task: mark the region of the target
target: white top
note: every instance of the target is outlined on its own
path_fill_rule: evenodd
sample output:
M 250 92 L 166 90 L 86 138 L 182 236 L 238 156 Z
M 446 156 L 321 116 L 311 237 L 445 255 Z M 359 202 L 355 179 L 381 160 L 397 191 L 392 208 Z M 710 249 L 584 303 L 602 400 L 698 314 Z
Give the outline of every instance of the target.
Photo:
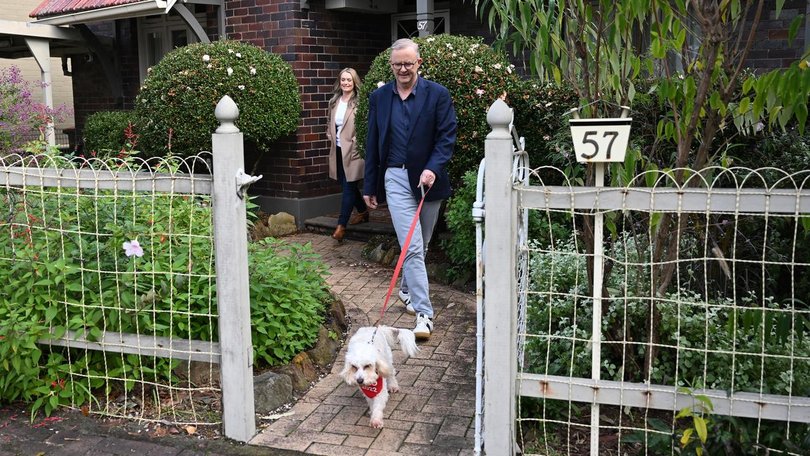
M 339 100 L 338 106 L 335 114 L 336 134 L 336 146 L 341 148 L 340 139 L 340 135 L 342 128 L 345 122 L 345 115 L 347 108 L 347 102 Z

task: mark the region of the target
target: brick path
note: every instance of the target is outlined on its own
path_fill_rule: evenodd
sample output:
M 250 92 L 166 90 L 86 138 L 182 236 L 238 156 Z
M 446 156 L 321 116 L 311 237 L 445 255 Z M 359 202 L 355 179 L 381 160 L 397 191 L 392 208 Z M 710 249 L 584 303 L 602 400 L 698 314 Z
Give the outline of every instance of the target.
M 440 285 L 431 284 L 435 330 L 430 340 L 420 344 L 421 351 L 416 357 L 406 360 L 398 347 L 394 353 L 401 391 L 391 395 L 385 411 L 385 427 L 381 430 L 370 428 L 366 401 L 356 387 L 348 387 L 337 375 L 342 368 L 345 346 L 339 355 L 330 373 L 319 382 L 291 409 L 293 413 L 272 423 L 253 439 L 250 444 L 279 449 L 300 451 L 318 455 L 473 455 L 475 386 L 475 296 Z M 328 280 L 332 290 L 342 301 L 349 317 L 350 335 L 359 327 L 373 324 L 378 319 L 393 270 L 382 266 L 365 262 L 360 253 L 364 243 L 348 240 L 338 246 L 329 236 L 308 233 L 302 233 L 286 239 L 294 242 L 311 243 L 330 268 L 331 275 Z M 415 319 L 404 312 L 404 307 L 396 298 L 396 289 L 383 320 L 383 324 L 412 329 Z

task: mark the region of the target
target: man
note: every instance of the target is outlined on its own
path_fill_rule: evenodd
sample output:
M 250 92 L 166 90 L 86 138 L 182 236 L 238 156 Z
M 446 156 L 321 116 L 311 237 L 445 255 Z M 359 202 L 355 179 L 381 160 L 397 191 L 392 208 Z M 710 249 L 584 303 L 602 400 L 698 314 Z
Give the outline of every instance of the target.
M 429 296 L 428 278 L 425 267 L 425 250 L 439 215 L 442 200 L 450 196 L 450 185 L 446 166 L 452 156 L 456 135 L 457 121 L 450 94 L 444 86 L 419 77 L 418 70 L 422 62 L 417 44 L 409 39 L 399 39 L 391 47 L 390 63 L 396 79 L 375 90 L 369 97 L 368 129 L 364 186 L 364 199 L 369 207 L 373 209 L 386 200 L 400 245 L 403 246 L 422 196 L 422 188 L 427 192 L 418 223 L 408 247 L 403 266 L 403 277 L 399 294 L 404 303 L 417 314 L 414 332 L 418 340 L 427 340 L 433 330 L 433 309 Z

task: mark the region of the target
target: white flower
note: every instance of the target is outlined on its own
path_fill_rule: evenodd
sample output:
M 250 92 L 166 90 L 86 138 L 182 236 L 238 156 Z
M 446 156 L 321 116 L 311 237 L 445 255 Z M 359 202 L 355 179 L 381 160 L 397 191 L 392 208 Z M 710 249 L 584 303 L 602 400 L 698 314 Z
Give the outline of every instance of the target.
M 476 89 L 475 92 L 479 97 L 483 95 L 486 92 L 482 89 Z
M 496 69 L 501 69 L 502 67 L 503 66 L 499 63 L 497 63 L 492 66 Z
M 206 54 L 205 56 L 204 54 L 202 58 L 203 62 L 209 62 L 210 60 L 210 56 Z
M 241 53 L 238 53 L 238 52 L 234 55 L 238 58 L 241 58 L 242 57 Z
M 212 68 L 212 64 L 209 63 L 206 67 L 206 68 L 210 69 Z
M 481 66 L 476 65 L 474 69 L 475 72 L 478 73 L 483 73 L 483 68 L 479 67 Z
M 513 69 L 513 65 L 511 65 L 507 67 L 507 71 L 510 75 L 512 73 Z
M 385 83 L 381 81 L 378 81 L 377 86 L 377 88 L 379 88 L 385 85 Z
M 228 49 L 228 53 L 234 54 L 233 53 L 235 52 L 231 49 Z
M 226 71 L 227 71 L 228 76 L 231 76 L 233 73 L 233 69 L 230 67 L 228 67 Z
M 450 43 L 446 43 L 446 47 L 451 50 L 453 49 L 452 45 Z
M 250 67 L 250 70 L 249 71 L 251 75 L 256 75 L 256 69 L 254 67 Z
M 133 257 L 131 256 L 142 257 L 144 253 L 137 239 L 134 240 L 123 242 L 123 248 L 127 257 Z
M 427 42 L 431 42 L 435 41 L 435 38 L 434 37 L 430 37 L 426 39 Z
M 244 90 L 245 88 L 245 86 L 243 85 L 238 85 L 238 87 L 240 90 Z

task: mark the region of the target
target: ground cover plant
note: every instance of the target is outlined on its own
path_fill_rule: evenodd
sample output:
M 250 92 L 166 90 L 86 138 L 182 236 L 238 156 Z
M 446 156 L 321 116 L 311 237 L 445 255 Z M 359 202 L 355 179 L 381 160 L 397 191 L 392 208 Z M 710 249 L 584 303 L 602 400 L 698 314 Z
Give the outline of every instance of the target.
M 63 348 L 36 343 L 41 340 L 78 332 L 94 342 L 110 332 L 170 337 L 176 340 L 218 341 L 211 202 L 208 196 L 45 188 L 32 185 L 22 189 L 0 188 L 0 314 L 0 341 L 0 404 L 20 399 L 32 404 L 33 412 L 49 413 L 61 405 L 96 408 L 99 402 L 112 401 L 122 392 L 137 390 L 148 398 L 151 390 L 182 382 L 177 370 L 178 362 L 162 358 Z M 250 244 L 249 257 L 251 309 L 254 355 L 258 368 L 283 364 L 314 343 L 330 297 L 325 283 L 326 268 L 309 247 L 271 239 Z M 140 162 L 131 158 L 87 161 L 44 156 L 29 156 L 15 160 L 37 166 L 86 167 L 130 171 Z M 185 163 L 176 159 L 149 162 L 151 171 L 183 172 Z

